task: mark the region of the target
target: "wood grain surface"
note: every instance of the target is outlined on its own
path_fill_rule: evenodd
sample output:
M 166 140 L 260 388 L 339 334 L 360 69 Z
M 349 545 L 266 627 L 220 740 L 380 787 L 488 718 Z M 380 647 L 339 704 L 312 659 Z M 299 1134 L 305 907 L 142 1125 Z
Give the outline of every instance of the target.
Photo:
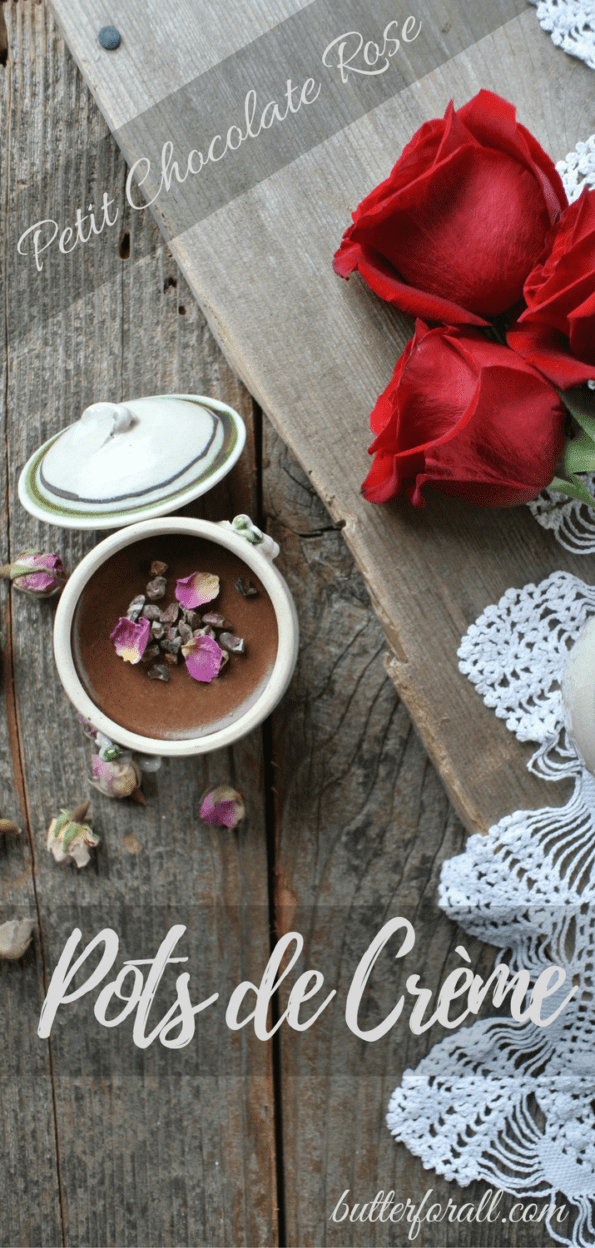
M 355 277 L 346 284 L 334 275 L 330 261 L 357 202 L 387 174 L 413 132 L 428 118 L 442 115 L 450 98 L 460 105 L 484 86 L 515 102 L 519 116 L 556 160 L 595 130 L 595 80 L 584 64 L 562 54 L 539 28 L 533 7 L 467 0 L 454 6 L 441 0 L 423 0 L 416 11 L 429 35 L 417 61 L 414 43 L 393 95 L 331 136 L 336 95 L 318 100 L 321 140 L 288 164 L 248 187 L 202 220 L 191 177 L 157 198 L 152 210 L 228 358 L 302 465 L 354 553 L 395 658 L 389 670 L 468 829 L 483 830 L 508 811 L 553 801 L 545 785 L 525 772 L 527 756 L 458 673 L 456 651 L 464 628 L 509 587 L 540 580 L 560 566 L 590 579 L 585 561 L 568 555 L 520 508 L 502 512 L 485 511 L 434 495 L 423 512 L 402 501 L 381 508 L 364 503 L 358 491 L 367 469 L 368 415 L 412 329 L 407 320 L 382 303 Z M 169 8 L 154 0 L 129 0 L 117 19 L 123 42 L 115 54 L 103 54 L 95 39 L 99 21 L 108 19 L 108 7 L 93 0 L 51 0 L 71 50 L 130 163 L 150 154 L 153 159 L 168 140 L 184 170 L 187 151 L 216 133 L 217 99 L 204 116 L 200 82 L 222 62 L 221 108 L 239 47 L 253 48 L 253 64 L 265 73 L 257 52 L 273 35 L 262 33 L 262 9 L 238 0 L 227 7 L 229 39 L 226 44 L 211 0 Z M 343 6 L 317 0 L 309 6 L 289 5 L 292 17 L 277 27 L 284 58 L 275 67 L 281 83 L 305 55 L 299 34 L 318 9 L 337 13 L 332 33 L 341 34 Z M 373 15 L 386 13 L 384 0 L 368 4 L 369 33 L 378 35 Z M 320 47 L 307 45 L 314 73 L 320 74 Z M 153 169 L 143 189 L 153 197 L 159 183 Z M 494 27 L 498 14 L 515 14 Z M 258 139 L 251 149 L 258 163 Z
M 188 954 L 197 1001 L 245 978 L 260 979 L 270 944 L 262 740 L 258 733 L 230 750 L 187 762 L 173 760 L 146 782 L 147 808 L 108 800 L 89 786 L 90 748 L 57 679 L 52 652 L 53 605 L 2 592 L 12 620 L 12 641 L 7 650 L 6 710 L 1 731 L 13 725 L 12 751 L 2 751 L 7 783 L 14 772 L 14 799 L 6 783 L 5 814 L 18 814 L 21 788 L 31 837 L 31 861 L 26 837 L 7 849 L 12 875 L 2 872 L 6 918 L 26 902 L 39 921 L 33 948 L 19 964 L 1 966 L 13 1079 L 5 1083 L 9 1172 L 1 1188 L 3 1244 L 61 1244 L 73 1244 L 252 1244 L 277 1242 L 271 1051 L 246 1030 L 235 1037 L 225 1026 L 223 1014 L 199 1027 L 195 1043 L 173 1064 L 164 1049 L 135 1050 L 129 1034 L 100 1031 L 84 998 L 55 1028 L 49 1046 L 35 1037 L 45 974 L 54 967 L 68 935 L 78 925 L 86 941 L 106 924 L 118 931 L 124 956 L 151 957 L 174 922 L 188 924 L 182 953 Z M 208 498 L 201 512 L 215 519 L 258 508 L 253 403 L 223 360 L 150 219 L 130 221 L 120 260 L 117 239 L 81 255 L 74 300 L 66 267 L 57 307 L 44 284 L 21 283 L 15 244 L 18 198 L 31 190 L 31 210 L 39 212 L 38 187 L 49 174 L 66 212 L 105 185 L 121 197 L 125 170 L 114 142 L 100 143 L 106 128 L 44 6 L 4 5 L 11 55 L 3 72 L 7 178 L 5 273 L 7 297 L 6 463 L 10 483 L 4 540 L 12 555 L 28 546 L 60 550 L 69 569 L 95 541 L 94 535 L 64 534 L 35 522 L 17 502 L 16 479 L 31 450 L 95 400 L 180 390 L 222 397 L 240 410 L 249 428 L 249 447 L 234 471 Z M 89 796 L 101 847 L 86 871 L 59 870 L 45 848 L 45 829 L 61 804 L 72 807 Z M 222 837 L 198 824 L 199 798 L 210 782 L 233 782 L 244 794 L 250 815 L 238 834 Z M 101 159 L 91 164 L 84 153 L 96 143 Z
M 20 963 L 0 963 L 2 1022 L 0 1241 L 1 1245 L 138 1248 L 322 1247 L 407 1248 L 406 1228 L 335 1226 L 328 1220 L 345 1187 L 356 1201 L 371 1200 L 381 1188 L 417 1202 L 431 1186 L 440 1200 L 480 1200 L 484 1188 L 447 1185 L 391 1140 L 383 1120 L 397 1079 L 443 1034 L 440 1027 L 417 1039 L 401 1026 L 378 1045 L 364 1046 L 348 1033 L 343 1018 L 345 992 L 360 955 L 389 914 L 407 914 L 417 931 L 415 970 L 433 988 L 441 981 L 461 933 L 436 908 L 440 863 L 463 848 L 464 831 L 384 666 L 385 638 L 342 533 L 344 516 L 335 500 L 329 515 L 316 490 L 221 354 L 188 285 L 148 215 L 126 212 L 123 201 L 126 167 L 43 2 L 8 0 L 0 6 L 6 32 L 7 60 L 0 64 L 0 185 L 3 189 L 1 332 L 6 343 L 0 385 L 2 427 L 0 540 L 3 560 L 28 545 L 60 550 L 69 569 L 97 539 L 38 525 L 17 503 L 16 484 L 23 461 L 41 441 L 76 417 L 90 400 L 175 390 L 211 393 L 240 410 L 249 427 L 249 447 L 234 473 L 193 510 L 216 519 L 249 510 L 283 544 L 280 563 L 299 608 L 301 645 L 297 676 L 272 722 L 226 753 L 169 763 L 145 782 L 147 806 L 112 802 L 89 788 L 90 750 L 56 677 L 52 654 L 53 603 L 35 603 L 0 584 L 2 619 L 8 640 L 2 672 L 0 727 L 0 813 L 23 825 L 23 836 L 0 842 L 0 921 L 25 913 L 37 918 L 33 944 Z M 193 1000 L 261 976 L 271 943 L 289 929 L 305 935 L 304 964 L 322 970 L 338 998 L 316 1027 L 303 1035 L 286 1032 L 266 1046 L 245 1031 L 232 1038 L 218 1015 L 200 1024 L 193 1044 L 180 1053 L 134 1050 L 129 1031 L 99 1032 L 87 998 L 59 1014 L 49 1043 L 36 1039 L 40 1006 L 59 953 L 75 925 L 88 937 L 107 925 L 118 931 L 124 955 L 149 957 L 173 922 L 188 923 L 184 944 L 192 974 Z M 96 201 L 106 189 L 123 213 L 117 230 L 27 277 L 15 244 L 22 231 L 46 212 L 68 224 L 76 207 Z M 57 808 L 89 798 L 101 843 L 88 869 L 58 868 L 45 850 L 45 829 Z M 416 1241 L 423 1248 L 536 1248 L 545 1241 L 539 1227 L 483 1226 L 424 1229 Z M 222 836 L 199 825 L 199 796 L 210 781 L 228 779 L 244 792 L 249 817 L 238 832 Z M 467 566 L 451 569 L 452 638 L 476 606 L 471 550 L 488 557 L 488 527 L 466 550 Z M 403 984 L 387 960 L 366 1005 L 368 1026 L 389 1009 Z M 426 517 L 403 520 L 426 552 L 435 549 L 435 528 Z M 491 950 L 465 938 L 475 966 L 487 970 Z M 286 13 L 281 2 L 250 10 L 264 23 Z M 369 301 L 376 330 L 394 335 L 387 318 Z M 451 550 L 457 511 L 438 551 Z

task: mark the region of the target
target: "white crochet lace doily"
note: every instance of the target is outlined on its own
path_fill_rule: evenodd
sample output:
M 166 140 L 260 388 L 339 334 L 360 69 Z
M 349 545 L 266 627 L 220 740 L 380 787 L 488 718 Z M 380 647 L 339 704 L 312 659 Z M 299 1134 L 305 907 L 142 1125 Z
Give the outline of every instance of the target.
M 560 689 L 561 674 L 568 649 L 595 610 L 595 588 L 560 570 L 539 584 L 510 590 L 470 627 L 459 648 L 460 667 L 484 699 L 520 741 L 536 743 L 529 768 L 550 780 L 573 777 L 574 793 L 566 805 L 505 816 L 486 836 L 471 835 L 463 854 L 443 864 L 439 901 L 448 916 L 473 935 L 498 947 L 513 970 L 527 968 L 533 981 L 552 962 L 567 970 L 562 998 L 575 983 L 580 991 L 548 1028 L 513 1021 L 509 1014 L 463 1027 L 435 1046 L 415 1070 L 408 1070 L 391 1098 L 387 1120 L 391 1133 L 430 1167 L 463 1186 L 478 1178 L 522 1199 L 565 1203 L 572 1214 L 564 1223 L 544 1223 L 555 1241 L 579 1248 L 595 1245 L 595 791 L 595 780 L 585 769 L 566 735 Z
M 551 34 L 554 44 L 570 54 L 582 60 L 591 68 L 595 68 L 595 2 L 591 0 L 528 0 L 537 8 L 537 17 L 542 28 Z

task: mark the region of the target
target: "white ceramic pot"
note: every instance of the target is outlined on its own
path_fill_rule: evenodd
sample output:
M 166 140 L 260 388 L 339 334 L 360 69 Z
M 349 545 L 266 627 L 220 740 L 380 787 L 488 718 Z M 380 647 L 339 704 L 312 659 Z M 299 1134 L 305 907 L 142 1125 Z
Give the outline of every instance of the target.
M 588 622 L 575 643 L 568 657 L 564 674 L 562 692 L 568 730 L 571 741 L 590 772 L 595 774 L 595 617 Z
M 246 517 L 237 517 L 233 524 L 172 517 L 142 521 L 128 526 L 100 542 L 78 565 L 63 590 L 56 613 L 54 632 L 54 650 L 58 672 L 65 691 L 78 712 L 106 737 L 130 750 L 144 754 L 167 756 L 188 756 L 210 752 L 230 745 L 258 726 L 275 708 L 289 685 L 296 664 L 299 638 L 297 615 L 291 594 L 282 576 L 272 562 L 279 549 L 266 535 L 263 540 Z M 277 620 L 279 640 L 277 655 L 270 678 L 257 702 L 241 717 L 225 728 L 195 738 L 167 740 L 146 737 L 123 728 L 100 711 L 85 691 L 77 673 L 72 653 L 71 636 L 74 613 L 81 594 L 90 578 L 105 561 L 125 547 L 147 537 L 176 533 L 199 537 L 227 548 L 245 563 L 260 579 L 272 602 Z

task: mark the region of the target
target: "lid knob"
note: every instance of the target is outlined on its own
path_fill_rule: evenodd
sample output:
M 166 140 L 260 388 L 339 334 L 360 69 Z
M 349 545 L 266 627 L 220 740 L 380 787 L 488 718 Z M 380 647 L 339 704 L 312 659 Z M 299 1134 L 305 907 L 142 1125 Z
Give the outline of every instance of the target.
M 131 410 L 124 404 L 117 404 L 109 402 L 98 402 L 87 407 L 80 418 L 81 422 L 92 427 L 106 428 L 106 442 L 116 434 L 127 430 L 136 422 L 136 418 Z M 112 422 L 109 426 L 110 417 Z

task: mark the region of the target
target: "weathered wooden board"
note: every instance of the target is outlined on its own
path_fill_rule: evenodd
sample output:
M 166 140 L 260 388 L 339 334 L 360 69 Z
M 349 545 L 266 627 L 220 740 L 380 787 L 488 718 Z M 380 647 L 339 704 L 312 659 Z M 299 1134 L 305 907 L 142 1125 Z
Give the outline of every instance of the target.
M 368 414 L 410 331 L 408 324 L 354 279 L 347 284 L 333 276 L 331 259 L 355 203 L 385 175 L 417 126 L 442 112 L 451 96 L 460 105 L 483 85 L 516 102 L 519 116 L 556 159 L 595 129 L 595 79 L 584 65 L 563 55 L 538 27 L 534 10 L 521 0 L 467 0 L 463 3 L 423 0 L 415 9 L 425 35 L 400 53 L 375 95 L 371 84 L 342 86 L 336 72 L 322 66 L 324 44 L 350 28 L 377 39 L 389 17 L 402 21 L 408 11 L 385 0 L 257 5 L 238 0 L 221 9 L 209 0 L 166 6 L 158 0 L 128 0 L 116 13 L 123 43 L 115 53 L 103 52 L 96 40 L 98 26 L 116 18 L 104 0 L 51 0 L 77 62 L 130 163 L 142 161 L 137 173 L 150 200 L 159 192 L 161 150 L 168 141 L 183 177 L 190 149 L 206 150 L 210 138 L 241 118 L 246 92 L 257 86 L 261 102 L 282 96 L 288 76 L 301 85 L 307 73 L 324 87 L 306 119 L 291 120 L 244 146 L 236 159 L 176 182 L 157 196 L 152 209 L 227 356 L 301 462 L 354 552 L 395 657 L 389 670 L 468 828 L 483 828 L 507 811 L 552 800 L 551 792 L 524 771 L 527 757 L 457 671 L 456 648 L 464 628 L 509 586 L 539 580 L 560 566 L 590 578 L 589 565 L 568 555 L 537 528 L 525 508 L 503 513 L 484 512 L 435 496 L 422 513 L 404 503 L 378 509 L 361 501 L 358 488 L 367 470 Z M 46 251 L 48 271 L 58 271 L 62 257 Z
M 49 1047 L 35 1036 L 43 994 L 42 963 L 47 978 L 75 925 L 86 940 L 108 925 L 120 935 L 122 956 L 150 958 L 173 923 L 188 924 L 183 942 L 195 1001 L 262 974 L 270 943 L 262 740 L 258 733 L 229 751 L 193 761 L 174 760 L 146 782 L 148 807 L 112 802 L 89 787 L 90 748 L 57 679 L 52 650 L 53 603 L 35 603 L 12 592 L 12 638 L 6 654 L 6 711 L 0 716 L 1 810 L 18 816 L 21 791 L 32 840 L 1 847 L 3 916 L 37 901 L 39 926 L 32 951 L 22 963 L 1 964 L 5 1102 L 0 1240 L 5 1245 L 273 1244 L 276 1240 L 274 1125 L 271 1052 L 246 1031 L 235 1037 L 225 1026 L 223 1009 L 199 1026 L 195 1042 L 173 1061 L 165 1049 L 136 1050 L 125 1024 L 120 1032 L 99 1029 L 85 997 L 55 1024 Z M 97 398 L 183 390 L 219 395 L 241 410 L 249 429 L 249 448 L 232 475 L 203 505 L 214 519 L 257 507 L 253 403 L 213 344 L 202 317 L 150 218 L 126 221 L 121 258 L 112 240 L 76 257 L 76 282 L 64 268 L 58 289 L 40 273 L 38 283 L 22 282 L 14 226 L 22 210 L 40 212 L 39 187 L 50 183 L 64 211 L 95 196 L 99 184 L 121 199 L 126 169 L 45 5 L 14 3 L 3 5 L 10 46 L 2 84 L 6 123 L 2 126 L 6 303 L 6 442 L 1 471 L 9 477 L 8 503 L 2 515 L 2 557 L 28 546 L 60 550 L 69 569 L 94 542 L 94 535 L 65 534 L 34 522 L 18 503 L 15 481 L 30 450 Z M 56 809 L 89 798 L 101 846 L 87 870 L 59 869 L 45 850 L 45 830 Z M 240 786 L 251 814 L 239 832 L 223 837 L 198 823 L 199 797 L 212 781 Z M 14 729 L 12 753 L 6 741 L 9 727 Z M 87 144 L 99 154 L 88 160 Z
M 22 905 L 41 919 L 33 948 L 22 963 L 0 966 L 4 1064 L 0 1242 L 4 1245 L 231 1245 L 407 1245 L 407 1235 L 381 1227 L 334 1227 L 327 1221 L 344 1187 L 363 1200 L 392 1187 L 416 1201 L 433 1185 L 442 1199 L 462 1197 L 391 1141 L 383 1122 L 389 1095 L 405 1066 L 414 1064 L 440 1034 L 417 1040 L 397 1028 L 386 1045 L 359 1051 L 343 1022 L 344 995 L 358 956 L 389 912 L 410 914 L 418 931 L 416 969 L 432 987 L 441 980 L 459 935 L 435 907 L 440 861 L 460 851 L 465 836 L 405 712 L 384 674 L 382 634 L 340 532 L 279 438 L 265 425 L 261 458 L 258 411 L 219 353 L 180 273 L 145 216 L 129 213 L 109 232 L 25 282 L 14 245 L 22 230 L 46 212 L 66 224 L 76 207 L 107 189 L 120 206 L 126 170 L 42 5 L 12 0 L 0 6 L 10 43 L 7 65 L 0 69 L 3 168 L 11 170 L 2 267 L 8 266 L 7 372 L 2 377 L 2 413 L 8 384 L 8 457 L 0 455 L 0 474 L 10 465 L 10 501 L 1 514 L 3 555 L 29 541 L 61 545 L 70 567 L 92 541 L 35 525 L 18 507 L 15 486 L 21 462 L 37 442 L 76 415 L 88 398 L 180 388 L 210 391 L 238 407 L 255 433 L 248 456 L 207 505 L 215 517 L 260 505 L 255 486 L 262 475 L 266 523 L 283 544 L 282 566 L 296 597 L 302 632 L 300 663 L 293 686 L 274 718 L 272 744 L 256 735 L 224 758 L 170 765 L 149 782 L 147 811 L 92 795 L 96 825 L 103 838 L 94 869 L 61 871 L 46 857 L 44 829 L 57 804 L 84 796 L 88 780 L 88 750 L 56 680 L 51 653 L 52 606 L 31 604 L 0 589 L 15 639 L 8 652 L 0 718 L 0 812 L 30 815 L 32 858 L 25 839 L 0 845 L 2 920 Z M 127 953 L 147 953 L 170 923 L 188 920 L 193 984 L 206 993 L 215 977 L 222 988 L 259 974 L 268 949 L 267 873 L 275 905 L 275 935 L 291 927 L 305 934 L 307 959 L 339 990 L 336 1010 L 308 1036 L 284 1036 L 276 1089 L 283 1132 L 280 1191 L 276 1189 L 270 1047 L 245 1043 L 234 1051 L 219 1024 L 182 1055 L 135 1054 L 128 1034 L 99 1037 L 88 1007 L 66 1013 L 52 1041 L 54 1118 L 48 1047 L 34 1037 L 45 980 L 75 922 L 88 934 L 109 923 L 120 933 Z M 209 775 L 232 775 L 248 797 L 250 824 L 238 837 L 205 836 L 196 823 L 196 801 Z M 444 1237 L 426 1228 L 417 1241 L 426 1248 L 501 1248 L 500 1227 L 446 1227 Z M 275 829 L 265 850 L 263 758 L 273 762 Z M 389 964 L 375 980 L 377 1011 L 388 1011 L 400 984 Z M 536 1228 L 507 1228 L 507 1248 L 542 1244 Z M 269 4 L 250 10 L 264 28 L 287 10 Z M 490 950 L 465 940 L 479 968 L 488 966 Z M 167 94 L 165 61 L 154 58 L 152 77 Z M 222 17 L 217 48 L 229 50 L 227 19 Z M 277 1232 L 277 1204 L 288 1225 L 284 1239 Z M 481 1185 L 463 1198 L 479 1200 Z
M 20 728 L 17 718 L 12 664 L 10 599 L 6 582 L 0 582 L 0 631 L 7 640 L 4 658 L 0 652 L 0 815 L 15 821 L 23 830 L 20 837 L 0 835 L 0 923 L 26 917 L 37 920 L 33 943 L 20 962 L 0 961 L 0 1009 L 2 1040 L 2 1069 L 0 1081 L 0 1132 L 2 1163 L 0 1190 L 0 1243 L 10 1244 L 62 1243 L 62 1231 L 50 1055 L 49 1044 L 36 1040 L 36 1020 L 45 994 L 46 950 L 39 938 L 37 897 L 33 868 L 35 851 L 28 830 L 28 801 L 22 773 Z M 10 545 L 10 514 L 8 504 L 8 469 L 6 451 L 8 392 L 8 362 L 4 349 L 7 337 L 5 288 L 8 257 L 8 230 L 2 228 L 0 250 L 0 420 L 0 543 L 1 563 Z M 0 66 L 0 186 L 6 188 L 11 160 L 9 130 L 10 95 L 4 70 Z M 5 203 L 1 215 L 5 226 Z M 0 28 L 0 57 L 3 46 Z
M 456 963 L 455 947 L 461 939 L 484 978 L 493 960 L 493 951 L 459 931 L 437 907 L 437 888 L 442 861 L 462 851 L 465 835 L 405 710 L 383 669 L 383 631 L 369 608 L 365 587 L 337 527 L 332 525 L 310 482 L 270 425 L 265 432 L 265 484 L 264 506 L 268 529 L 282 545 L 281 563 L 297 601 L 301 631 L 300 657 L 294 682 L 274 717 L 276 839 L 275 894 L 277 932 L 302 932 L 305 942 L 303 958 L 292 974 L 314 967 L 325 975 L 325 986 L 312 1008 L 334 987 L 338 995 L 310 1031 L 300 1034 L 284 1029 L 282 1037 L 282 1096 L 284 1196 L 288 1245 L 304 1248 L 407 1248 L 408 1225 L 331 1222 L 333 1211 L 347 1188 L 349 1205 L 370 1203 L 380 1191 L 419 1203 L 431 1187 L 433 1203 L 479 1203 L 486 1187 L 478 1182 L 463 1190 L 427 1170 L 388 1134 L 385 1119 L 389 1098 L 406 1068 L 414 1066 L 445 1033 L 438 1025 L 419 1038 L 410 1033 L 406 1015 L 383 1039 L 369 1045 L 353 1037 L 345 1023 L 345 1000 L 355 967 L 384 922 L 396 914 L 408 916 L 417 932 L 414 952 L 400 964 L 388 955 L 375 975 L 360 1022 L 364 1029 L 377 1025 L 406 991 L 405 978 L 415 970 L 422 985 L 436 988 Z M 426 1248 L 543 1248 L 543 1226 L 503 1226 L 499 1224 L 424 1226 L 415 1242 Z M 505 1197 L 501 1213 L 506 1215 L 515 1199 Z

